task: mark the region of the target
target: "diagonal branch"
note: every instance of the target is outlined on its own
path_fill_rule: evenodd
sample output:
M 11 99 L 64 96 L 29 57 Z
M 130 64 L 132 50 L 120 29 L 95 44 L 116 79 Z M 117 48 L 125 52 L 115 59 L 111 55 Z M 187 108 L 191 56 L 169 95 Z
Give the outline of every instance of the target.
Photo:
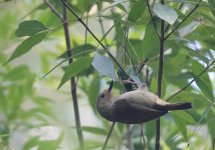
M 47 5 L 56 16 L 58 16 L 58 17 L 62 22 L 63 18 L 63 17 L 55 8 L 48 0 L 43 0 L 45 4 L 46 2 Z
M 195 11 L 200 5 L 200 4 L 202 0 L 199 0 L 199 1 L 187 16 L 174 28 L 164 39 L 165 40 L 171 35 L 184 23 Z
M 156 23 L 153 17 L 152 12 L 150 7 L 149 0 L 147 0 L 147 5 L 149 12 L 150 15 L 154 26 L 155 30 L 157 34 L 158 38 L 160 38 L 160 34 L 159 34 Z
M 183 91 L 187 88 L 197 79 L 207 71 L 215 62 L 215 60 L 214 60 L 209 64 L 208 64 L 206 68 L 196 76 L 184 87 L 178 91 L 168 98 L 167 99 L 166 101 L 168 101 L 173 98 L 173 97 L 177 95 Z
M 123 73 L 127 75 L 127 74 L 123 68 L 115 58 L 112 54 L 100 41 L 95 35 L 83 21 L 69 6 L 65 1 L 66 0 L 61 0 L 62 2 L 67 8 L 77 19 L 87 30 L 93 37 L 102 47 L 112 59 L 116 64 L 122 71 Z

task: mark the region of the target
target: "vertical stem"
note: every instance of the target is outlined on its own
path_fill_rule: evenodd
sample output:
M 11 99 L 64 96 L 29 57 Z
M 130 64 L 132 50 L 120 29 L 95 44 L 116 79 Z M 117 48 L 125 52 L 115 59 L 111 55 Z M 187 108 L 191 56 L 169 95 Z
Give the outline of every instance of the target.
M 132 142 L 132 130 L 131 125 L 128 124 L 127 127 L 127 135 L 126 136 L 128 144 L 128 149 L 130 150 L 134 150 L 134 146 Z
M 76 129 L 78 137 L 79 142 L 79 146 L 81 150 L 85 149 L 84 148 L 83 141 L 83 136 L 81 128 L 80 118 L 79 114 L 79 110 L 77 96 L 77 90 L 75 81 L 75 77 L 72 77 L 70 80 L 70 85 L 72 97 L 74 110 L 75 117 Z M 66 42 L 67 54 L 70 59 L 69 58 L 69 63 L 70 65 L 73 61 L 72 56 L 73 55 L 70 40 L 69 29 L 68 25 L 67 16 L 67 10 L 64 4 L 63 5 L 63 25 L 65 37 Z
M 165 21 L 163 20 L 161 20 L 161 28 L 160 43 L 160 51 L 159 64 L 158 79 L 157 88 L 158 92 L 158 96 L 161 97 L 162 89 L 162 81 L 163 71 L 163 67 L 164 51 L 164 43 L 165 39 L 164 41 L 165 36 L 164 38 L 165 30 Z M 156 122 L 156 135 L 155 150 L 159 150 L 160 148 L 160 119 L 157 119 Z M 164 4 L 164 0 L 161 0 L 161 3 Z
M 214 137 L 212 144 L 212 150 L 215 150 L 215 139 Z
M 115 124 L 115 122 L 113 122 L 110 129 L 108 134 L 104 143 L 104 145 L 103 145 L 101 150 L 105 150 L 106 147 L 110 137 L 114 128 Z

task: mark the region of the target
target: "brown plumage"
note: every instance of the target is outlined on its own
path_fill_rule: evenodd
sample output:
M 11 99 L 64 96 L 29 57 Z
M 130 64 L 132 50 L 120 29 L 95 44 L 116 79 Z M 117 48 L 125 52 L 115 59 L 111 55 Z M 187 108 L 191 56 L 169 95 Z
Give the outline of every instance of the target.
M 172 110 L 181 110 L 188 109 L 192 108 L 191 103 L 169 103 L 162 100 L 156 95 L 148 90 L 147 86 L 144 83 L 141 87 L 134 91 L 127 92 L 115 97 L 113 97 L 111 93 L 112 85 L 111 83 L 109 90 L 104 90 L 104 91 L 100 93 L 97 99 L 97 108 L 100 114 L 105 118 L 110 121 L 115 122 L 119 122 L 129 124 L 137 124 L 146 122 L 160 117 Z

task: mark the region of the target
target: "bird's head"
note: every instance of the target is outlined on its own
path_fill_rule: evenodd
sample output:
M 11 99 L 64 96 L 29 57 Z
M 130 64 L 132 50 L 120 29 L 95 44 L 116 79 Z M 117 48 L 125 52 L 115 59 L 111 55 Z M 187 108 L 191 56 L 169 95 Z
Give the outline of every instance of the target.
M 97 105 L 99 105 L 99 107 L 104 107 L 102 106 L 110 102 L 112 95 L 112 91 L 111 93 L 113 85 L 113 81 L 111 81 L 111 83 L 108 89 L 105 90 L 101 92 L 98 96 L 97 101 Z

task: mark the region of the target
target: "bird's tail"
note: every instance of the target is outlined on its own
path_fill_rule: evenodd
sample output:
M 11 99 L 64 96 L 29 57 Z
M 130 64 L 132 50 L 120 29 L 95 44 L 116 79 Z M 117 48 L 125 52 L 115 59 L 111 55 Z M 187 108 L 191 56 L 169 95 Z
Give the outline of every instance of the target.
M 192 107 L 191 103 L 187 102 L 185 103 L 177 103 L 173 104 L 175 103 L 171 104 L 167 104 L 166 107 L 168 110 L 181 110 L 188 109 L 192 108 Z

